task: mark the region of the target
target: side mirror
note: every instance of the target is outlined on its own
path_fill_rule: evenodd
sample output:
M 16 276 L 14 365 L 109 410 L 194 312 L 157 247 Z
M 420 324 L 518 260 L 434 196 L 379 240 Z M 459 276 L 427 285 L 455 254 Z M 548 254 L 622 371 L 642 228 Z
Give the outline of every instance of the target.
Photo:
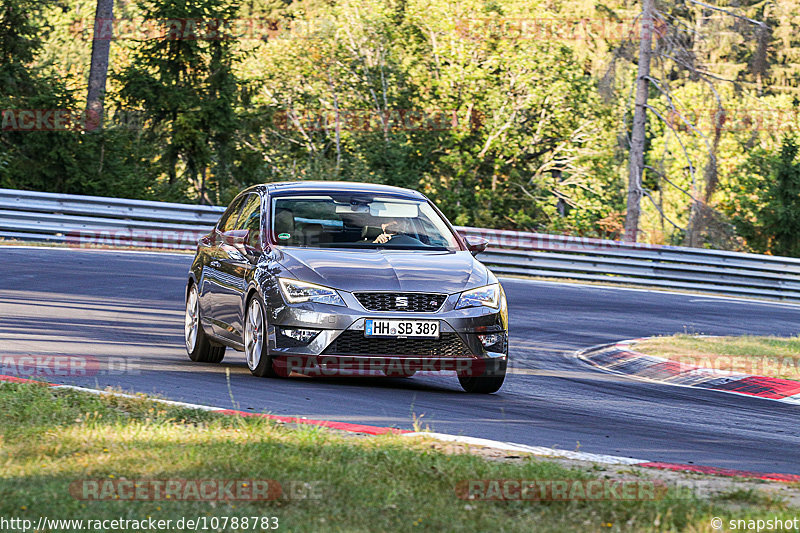
M 235 247 L 243 246 L 247 239 L 248 235 L 248 230 L 229 230 L 231 231 L 221 232 L 220 235 L 220 239 L 222 243 Z
M 258 257 L 263 251 L 260 239 L 260 232 L 248 230 L 233 230 L 221 233 L 222 242 L 232 247 L 245 256 L 251 258 Z
M 479 237 L 464 236 L 464 240 L 466 241 L 468 249 L 473 256 L 475 256 L 485 251 L 489 243 L 489 240 Z

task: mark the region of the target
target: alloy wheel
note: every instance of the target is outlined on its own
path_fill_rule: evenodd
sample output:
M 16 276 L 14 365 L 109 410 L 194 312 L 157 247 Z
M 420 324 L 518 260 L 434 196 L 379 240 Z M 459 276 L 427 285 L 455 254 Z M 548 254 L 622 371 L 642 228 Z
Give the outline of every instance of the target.
M 264 335 L 263 322 L 263 315 L 261 305 L 257 298 L 253 298 L 249 304 L 245 328 L 245 347 L 247 363 L 250 370 L 255 370 L 260 363 L 263 346 Z
M 185 319 L 185 341 L 187 350 L 190 354 L 194 351 L 197 339 L 199 324 L 199 315 L 198 298 L 196 286 L 192 285 L 186 302 Z

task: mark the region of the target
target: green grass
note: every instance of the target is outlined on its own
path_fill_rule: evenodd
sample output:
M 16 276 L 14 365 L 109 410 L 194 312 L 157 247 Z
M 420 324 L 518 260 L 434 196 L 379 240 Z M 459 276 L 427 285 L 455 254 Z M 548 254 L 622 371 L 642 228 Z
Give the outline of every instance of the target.
M 538 531 L 595 531 L 706 530 L 711 516 L 724 515 L 735 499 L 735 517 L 794 516 L 782 502 L 741 494 L 710 500 L 670 491 L 665 499 L 640 502 L 622 501 L 568 502 L 473 502 L 457 499 L 454 489 L 459 481 L 473 479 L 594 479 L 610 475 L 591 469 L 568 468 L 554 462 L 532 458 L 513 461 L 490 460 L 474 454 L 447 454 L 433 443 L 399 436 L 358 437 L 313 427 L 290 427 L 261 418 L 226 417 L 206 412 L 160 405 L 145 399 L 123 399 L 27 384 L 0 384 L 0 517 L 27 518 L 36 521 L 39 517 L 85 519 L 141 518 L 172 519 L 202 516 L 279 516 L 280 531 Z M 291 480 L 317 483 L 323 494 L 321 499 L 256 502 L 124 501 L 81 501 L 70 496 L 69 485 L 78 479 L 273 479 L 285 484 Z
M 735 337 L 702 337 L 680 334 L 666 337 L 656 337 L 636 343 L 634 349 L 640 352 L 690 364 L 749 374 L 774 377 L 800 381 L 800 337 L 745 336 Z

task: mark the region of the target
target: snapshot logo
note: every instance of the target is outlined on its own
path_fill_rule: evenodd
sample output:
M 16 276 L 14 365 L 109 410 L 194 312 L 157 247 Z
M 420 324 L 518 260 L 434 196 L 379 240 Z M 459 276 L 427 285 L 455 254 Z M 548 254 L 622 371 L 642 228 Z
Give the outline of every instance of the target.
M 312 109 L 310 110 L 282 110 L 275 113 L 272 119 L 273 127 L 279 130 L 294 130 L 306 132 L 327 131 L 372 132 L 474 130 L 482 127 L 485 120 L 484 114 L 475 110 L 463 112 L 453 109 L 392 109 L 378 112 L 370 109 L 341 109 L 337 110 L 327 109 Z
M 315 18 L 291 21 L 262 18 L 183 18 L 161 19 L 135 18 L 97 18 L 95 19 L 75 19 L 70 26 L 70 30 L 73 35 L 84 40 L 135 40 L 139 41 L 152 39 L 165 40 L 215 41 L 230 40 L 255 40 L 266 41 L 279 38 L 312 38 L 333 27 L 333 21 L 323 18 Z
M 5 109 L 0 111 L 2 118 L 0 122 L 0 131 L 7 132 L 32 132 L 36 131 L 65 132 L 81 132 L 98 130 L 101 126 L 106 129 L 111 128 L 135 130 L 142 130 L 143 120 L 140 112 L 132 110 L 117 110 L 112 113 L 103 114 L 90 110 L 50 109 Z
M 139 374 L 139 358 L 115 357 L 106 357 L 101 360 L 92 356 L 58 355 L 0 355 L 0 375 L 11 376 L 22 378 L 82 377 L 104 375 Z
M 74 248 L 108 248 L 131 247 L 142 247 L 158 249 L 177 249 L 186 250 L 196 248 L 199 239 L 208 232 L 201 230 L 176 230 L 124 229 L 115 230 L 105 229 L 83 229 L 69 232 L 66 236 L 65 240 L 68 246 Z
M 800 518 L 795 517 L 791 518 L 782 519 L 774 515 L 771 519 L 730 519 L 727 523 L 727 528 L 732 531 L 754 531 L 758 532 L 765 531 L 800 531 Z M 724 530 L 726 523 L 719 517 L 713 517 L 711 520 L 711 526 L 713 530 Z
M 664 499 L 669 487 L 660 481 L 613 479 L 571 480 L 555 479 L 536 479 L 532 480 L 512 479 L 496 479 L 494 480 L 465 480 L 458 483 L 455 490 L 457 497 L 464 500 L 481 501 L 646 501 Z
M 104 501 L 111 500 L 134 501 L 268 501 L 284 499 L 289 500 L 322 500 L 324 488 L 321 482 L 291 481 L 282 483 L 271 479 L 87 479 L 73 481 L 68 488 L 72 498 L 84 501 Z

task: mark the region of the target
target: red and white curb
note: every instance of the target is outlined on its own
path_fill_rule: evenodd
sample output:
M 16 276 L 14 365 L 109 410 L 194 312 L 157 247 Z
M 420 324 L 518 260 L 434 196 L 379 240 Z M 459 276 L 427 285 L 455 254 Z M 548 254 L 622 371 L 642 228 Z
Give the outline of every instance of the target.
M 688 465 L 675 463 L 653 462 L 643 459 L 555 449 L 472 437 L 431 432 L 416 432 L 400 429 L 295 417 L 246 412 L 224 408 L 141 396 L 68 385 L 59 385 L 36 380 L 0 375 L 0 382 L 34 384 L 55 389 L 67 389 L 97 395 L 103 395 L 146 400 L 172 406 L 214 412 L 225 415 L 260 417 L 287 423 L 319 426 L 343 431 L 373 435 L 396 434 L 406 437 L 419 437 L 474 446 L 486 447 L 505 451 L 525 453 L 541 457 L 559 458 L 614 465 L 627 465 L 665 470 L 680 471 L 732 477 L 747 478 L 794 483 L 800 482 L 800 475 L 775 473 L 764 473 L 695 465 Z
M 800 405 L 800 381 L 762 376 L 756 376 L 732 371 L 701 367 L 655 356 L 642 354 L 631 349 L 631 345 L 643 339 L 633 339 L 586 349 L 577 352 L 575 356 L 600 369 L 610 372 L 673 385 L 706 389 Z

